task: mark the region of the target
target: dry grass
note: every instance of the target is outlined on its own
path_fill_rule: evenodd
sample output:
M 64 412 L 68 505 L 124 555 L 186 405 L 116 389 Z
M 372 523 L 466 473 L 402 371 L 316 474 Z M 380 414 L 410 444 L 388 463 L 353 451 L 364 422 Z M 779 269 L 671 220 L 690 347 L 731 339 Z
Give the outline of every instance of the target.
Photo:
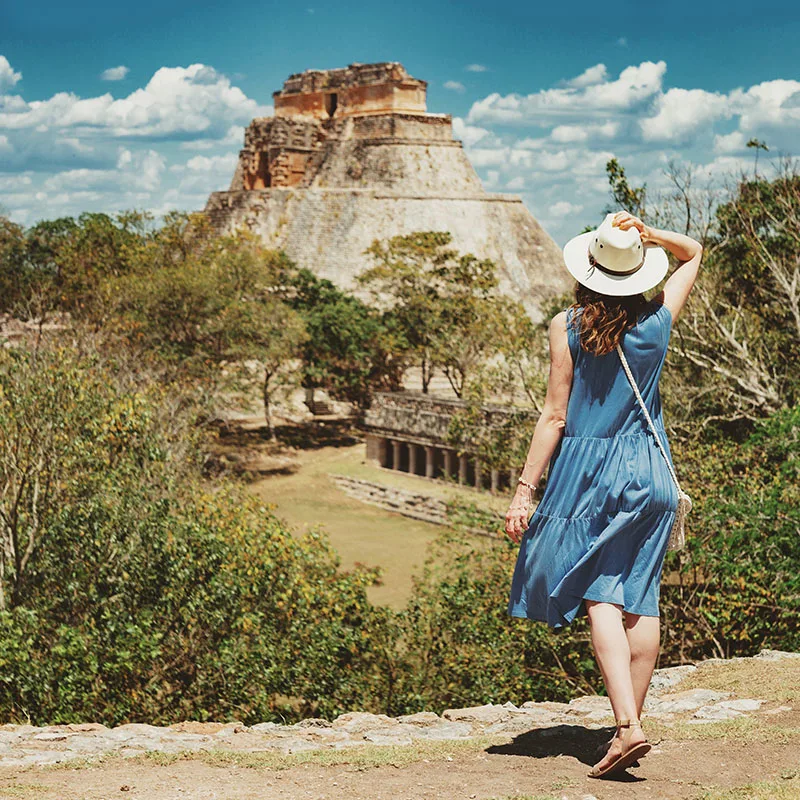
M 743 786 L 721 790 L 711 790 L 697 796 L 696 800 L 798 800 L 800 796 L 800 769 L 783 773 L 779 778 L 751 783 Z
M 791 705 L 800 701 L 800 658 L 786 658 L 774 661 L 745 661 L 700 663 L 697 670 L 680 682 L 675 691 L 681 691 L 700 688 L 731 692 L 737 696 L 761 699 L 780 705 Z
M 49 787 L 40 784 L 24 783 L 14 783 L 2 788 L 2 798 L 10 800 L 34 800 L 34 798 L 40 797 L 50 791 Z
M 733 741 L 743 743 L 763 742 L 765 737 L 778 744 L 800 743 L 800 727 L 782 725 L 769 718 L 761 716 L 746 716 L 727 720 L 696 724 L 683 720 L 678 720 L 668 723 L 652 718 L 643 723 L 648 740 L 655 743 L 665 740 L 690 741 L 708 741 L 712 740 Z

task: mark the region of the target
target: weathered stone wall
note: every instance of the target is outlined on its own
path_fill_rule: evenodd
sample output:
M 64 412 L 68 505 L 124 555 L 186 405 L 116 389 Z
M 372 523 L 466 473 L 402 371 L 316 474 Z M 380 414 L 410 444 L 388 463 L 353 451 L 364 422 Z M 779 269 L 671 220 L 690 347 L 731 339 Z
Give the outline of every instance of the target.
M 266 721 L 249 726 L 237 721 L 184 721 L 167 727 L 130 723 L 111 728 L 93 722 L 44 726 L 0 724 L 0 766 L 17 769 L 69 761 L 156 753 L 177 754 L 195 751 L 231 752 L 236 754 L 273 752 L 287 754 L 362 746 L 367 743 L 385 746 L 409 745 L 419 741 L 454 741 L 497 735 L 498 742 L 540 731 L 550 738 L 578 726 L 596 732 L 614 725 L 614 714 L 608 696 L 582 694 L 567 702 L 527 700 L 518 706 L 508 702 L 421 712 L 395 717 L 351 710 L 332 719 L 308 718 L 290 726 Z M 765 672 L 770 671 L 770 662 L 800 659 L 800 654 L 763 649 L 756 656 L 709 660 L 654 670 L 644 703 L 647 718 L 662 725 L 667 729 L 734 720 L 751 726 L 773 724 L 792 707 L 758 697 L 758 685 L 744 696 L 708 688 L 681 690 L 681 682 L 693 674 L 707 675 L 713 686 L 715 665 L 756 663 Z M 729 736 L 736 736 L 736 729 L 731 727 Z
M 465 405 L 461 400 L 442 398 L 417 392 L 376 392 L 364 417 L 364 425 L 367 430 L 380 432 L 389 435 L 396 433 L 404 435 L 409 441 L 418 439 L 427 443 L 435 443 L 445 445 L 448 427 L 453 414 Z M 501 423 L 513 410 L 503 406 L 485 405 L 484 410 L 488 424 Z
M 331 117 L 343 117 L 355 114 L 372 114 L 391 110 L 425 114 L 426 82 L 412 78 L 399 62 L 381 62 L 372 64 L 352 64 L 345 68 L 329 70 L 309 70 L 291 75 L 284 83 L 282 90 L 273 93 L 275 112 L 277 116 L 302 116 L 324 119 Z

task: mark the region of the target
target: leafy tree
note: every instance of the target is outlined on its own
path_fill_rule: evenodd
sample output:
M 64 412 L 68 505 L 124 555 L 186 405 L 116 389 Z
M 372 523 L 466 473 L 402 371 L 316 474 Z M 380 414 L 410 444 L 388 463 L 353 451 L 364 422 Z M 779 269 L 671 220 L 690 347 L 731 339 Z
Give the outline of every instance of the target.
M 405 345 L 392 315 L 372 309 L 355 297 L 346 293 L 327 280 L 318 278 L 307 269 L 300 269 L 287 278 L 286 302 L 303 317 L 308 335 L 303 348 L 303 386 L 324 389 L 334 398 L 354 403 L 361 410 L 368 408 L 374 390 L 391 390 L 399 388 L 405 365 L 402 356 Z
M 754 177 L 757 176 L 758 168 L 758 159 L 759 151 L 762 150 L 768 153 L 769 148 L 765 142 L 756 138 L 750 138 L 746 144 L 747 148 L 755 150 Z
M 456 395 L 460 397 L 472 371 L 499 351 L 498 332 L 506 315 L 518 312 L 521 307 L 497 296 L 496 267 L 489 259 L 481 260 L 470 254 L 461 254 L 449 247 L 453 236 L 447 232 L 420 232 L 394 237 L 385 242 L 377 240 L 366 250 L 377 263 L 357 277 L 357 282 L 370 288 L 378 303 L 387 303 L 408 348 L 408 355 L 419 363 L 422 375 L 422 391 L 426 394 L 435 368 L 443 371 Z
M 0 215 L 0 311 L 11 311 L 15 309 L 25 296 L 26 289 L 25 278 L 25 240 L 24 231 L 22 227 L 14 223 L 6 217 Z
M 739 176 L 727 193 L 710 187 L 700 191 L 693 189 L 693 169 L 671 165 L 667 174 L 675 193 L 660 198 L 659 204 L 649 206 L 645 222 L 658 226 L 686 230 L 703 240 L 705 254 L 698 280 L 671 338 L 668 370 L 665 375 L 665 405 L 674 429 L 685 437 L 722 436 L 746 436 L 755 422 L 796 401 L 798 390 L 798 348 L 800 344 L 800 275 L 794 254 L 800 237 L 800 198 L 796 165 L 785 161 L 772 179 Z M 624 171 L 616 163 L 608 162 L 612 191 Z
M 275 437 L 271 408 L 276 385 L 286 388 L 298 379 L 296 365 L 307 335 L 301 316 L 281 299 L 282 283 L 289 264 L 282 254 L 267 250 L 250 234 L 213 238 L 193 229 L 183 216 L 169 223 L 142 253 L 135 272 L 109 284 L 109 292 L 116 295 L 122 325 L 128 329 L 130 339 L 158 352 L 173 365 L 176 373 L 204 383 L 213 389 L 248 389 L 258 380 L 270 437 Z
M 647 194 L 646 185 L 639 187 L 631 187 L 623 167 L 615 157 L 606 163 L 606 171 L 610 186 L 611 196 L 615 206 L 607 208 L 605 213 L 611 213 L 621 208 L 641 218 L 646 217 L 646 198 Z
M 441 312 L 437 287 L 433 277 L 434 270 L 455 253 L 444 249 L 453 238 L 448 232 L 423 232 L 404 236 L 396 236 L 385 242 L 376 239 L 365 252 L 373 257 L 375 265 L 356 277 L 357 284 L 371 289 L 377 304 L 388 303 L 407 348 L 407 356 L 417 361 L 421 368 L 422 390 L 426 394 L 436 366 L 433 353 Z
M 76 220 L 69 217 L 37 223 L 26 232 L 25 281 L 28 307 L 20 310 L 30 316 L 41 319 L 54 311 L 68 311 L 75 315 L 101 323 L 105 320 L 110 300 L 102 291 L 105 279 L 129 273 L 133 260 L 141 245 L 141 230 L 134 223 L 136 216 L 130 213 L 115 219 L 103 213 L 83 213 Z

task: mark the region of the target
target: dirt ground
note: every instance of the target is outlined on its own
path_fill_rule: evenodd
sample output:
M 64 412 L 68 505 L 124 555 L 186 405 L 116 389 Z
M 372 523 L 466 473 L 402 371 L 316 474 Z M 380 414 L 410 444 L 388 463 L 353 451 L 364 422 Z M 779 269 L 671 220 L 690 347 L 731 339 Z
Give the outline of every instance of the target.
M 238 766 L 217 766 L 191 756 L 163 766 L 151 762 L 117 759 L 92 767 L 7 769 L 0 771 L 0 798 L 36 798 L 40 800 L 95 800 L 121 797 L 139 800 L 171 800 L 179 798 L 197 800 L 333 800 L 340 797 L 355 800 L 426 800 L 430 799 L 549 798 L 580 800 L 592 796 L 598 800 L 700 798 L 710 792 L 770 779 L 779 787 L 764 794 L 745 791 L 736 798 L 765 797 L 800 797 L 800 757 L 796 739 L 780 744 L 739 742 L 727 740 L 697 741 L 654 741 L 654 747 L 637 768 L 632 768 L 616 780 L 599 780 L 586 777 L 599 732 L 576 725 L 563 725 L 519 735 L 505 744 L 493 745 L 476 752 L 397 766 L 331 765 L 304 764 L 280 771 Z

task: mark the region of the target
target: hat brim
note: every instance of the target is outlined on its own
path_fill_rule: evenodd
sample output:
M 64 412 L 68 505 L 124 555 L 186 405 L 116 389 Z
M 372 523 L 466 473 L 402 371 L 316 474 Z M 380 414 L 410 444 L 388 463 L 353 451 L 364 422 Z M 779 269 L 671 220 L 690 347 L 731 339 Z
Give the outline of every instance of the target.
M 564 261 L 568 271 L 581 284 L 595 291 L 612 296 L 628 296 L 644 292 L 656 286 L 666 275 L 669 267 L 668 256 L 663 248 L 653 245 L 644 245 L 644 263 L 634 274 L 615 276 L 590 266 L 588 252 L 589 242 L 594 233 L 590 231 L 572 238 L 563 248 Z

